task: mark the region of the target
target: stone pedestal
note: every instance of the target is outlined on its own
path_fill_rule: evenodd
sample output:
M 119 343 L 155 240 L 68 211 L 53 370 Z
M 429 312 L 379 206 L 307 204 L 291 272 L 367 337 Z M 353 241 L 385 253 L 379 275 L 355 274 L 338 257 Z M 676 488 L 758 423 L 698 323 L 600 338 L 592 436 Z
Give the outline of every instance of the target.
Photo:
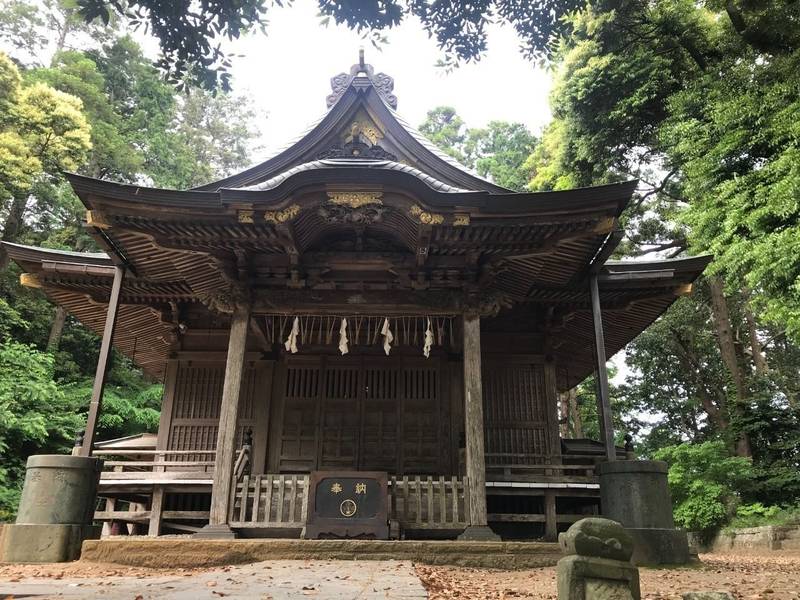
M 0 550 L 0 561 L 25 563 L 70 561 L 79 558 L 82 540 L 99 538 L 101 527 L 93 525 L 97 488 L 103 461 L 90 457 L 51 455 L 38 455 L 29 457 L 26 468 L 26 475 L 16 523 L 6 527 L 3 544 Z
M 567 532 L 560 534 L 559 543 L 566 556 L 557 563 L 557 578 L 558 600 L 640 600 L 641 596 L 638 570 L 629 560 L 633 551 L 633 541 L 621 525 L 611 520 L 599 518 L 587 518 L 579 521 L 572 525 Z
M 213 525 L 209 524 L 193 534 L 192 538 L 204 540 L 230 540 L 237 539 L 238 536 L 236 532 L 232 530 L 228 524 L 219 524 Z
M 623 460 L 600 463 L 597 468 L 600 479 L 601 505 L 603 516 L 621 523 L 633 539 L 635 548 L 632 560 L 634 564 L 642 565 L 673 564 L 686 564 L 690 558 L 687 533 L 675 528 L 667 479 L 667 464 L 660 461 L 634 460 Z
M 501 541 L 500 536 L 495 533 L 489 526 L 469 526 L 456 538 L 461 541 Z

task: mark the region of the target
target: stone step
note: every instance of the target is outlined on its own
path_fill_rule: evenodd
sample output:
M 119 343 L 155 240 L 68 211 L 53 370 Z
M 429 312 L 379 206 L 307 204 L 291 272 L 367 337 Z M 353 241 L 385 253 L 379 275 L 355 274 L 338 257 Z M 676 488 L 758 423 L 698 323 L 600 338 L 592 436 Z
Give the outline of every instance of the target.
M 110 563 L 148 567 L 201 567 L 249 563 L 270 560 L 405 560 L 434 565 L 447 565 L 483 568 L 522 569 L 552 566 L 563 556 L 558 544 L 541 542 L 409 541 L 261 539 L 201 540 L 185 537 L 162 536 L 157 538 L 139 537 L 125 537 L 88 540 L 82 546 L 81 561 Z

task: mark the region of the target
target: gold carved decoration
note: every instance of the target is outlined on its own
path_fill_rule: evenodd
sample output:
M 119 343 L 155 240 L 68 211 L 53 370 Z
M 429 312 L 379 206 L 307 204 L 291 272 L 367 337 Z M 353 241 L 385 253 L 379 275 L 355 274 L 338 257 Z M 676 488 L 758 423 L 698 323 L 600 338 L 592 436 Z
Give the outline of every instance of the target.
M 112 224 L 106 214 L 100 211 L 94 210 L 86 210 L 86 217 L 87 225 L 93 227 L 100 229 L 105 229 L 110 228 Z
M 354 209 L 367 205 L 374 204 L 382 205 L 382 192 L 328 192 L 329 202 L 333 204 L 344 206 Z
M 344 143 L 360 142 L 358 141 L 367 142 L 371 145 L 377 144 L 379 140 L 384 137 L 377 127 L 367 120 L 362 118 L 351 123 L 350 128 L 343 137 Z
M 470 226 L 470 214 L 456 214 L 453 221 L 453 226 Z
M 246 224 L 254 224 L 254 210 L 239 210 L 237 213 L 238 222 Z
M 423 211 L 418 205 L 412 205 L 409 210 L 410 215 L 417 218 L 420 223 L 427 225 L 436 225 L 444 223 L 444 216 L 440 214 Z
M 301 208 L 298 204 L 293 204 L 282 210 L 278 211 L 265 211 L 264 217 L 267 222 L 276 223 L 283 223 L 292 220 L 299 214 Z
M 42 288 L 43 286 L 42 282 L 38 274 L 30 273 L 20 273 L 20 282 L 22 286 L 32 288 Z

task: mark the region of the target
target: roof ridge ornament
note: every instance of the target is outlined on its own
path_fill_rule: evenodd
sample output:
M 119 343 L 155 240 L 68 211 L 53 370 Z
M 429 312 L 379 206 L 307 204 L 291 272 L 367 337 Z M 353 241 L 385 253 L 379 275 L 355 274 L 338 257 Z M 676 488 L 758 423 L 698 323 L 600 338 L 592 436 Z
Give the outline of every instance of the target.
M 397 110 L 397 98 L 394 94 L 394 78 L 382 72 L 376 74 L 372 65 L 365 62 L 364 57 L 364 50 L 362 46 L 359 50 L 359 62 L 351 66 L 349 73 L 341 72 L 330 79 L 332 93 L 326 97 L 326 103 L 328 110 L 336 103 L 350 86 L 355 78 L 362 75 L 366 76 L 380 97 L 393 109 Z

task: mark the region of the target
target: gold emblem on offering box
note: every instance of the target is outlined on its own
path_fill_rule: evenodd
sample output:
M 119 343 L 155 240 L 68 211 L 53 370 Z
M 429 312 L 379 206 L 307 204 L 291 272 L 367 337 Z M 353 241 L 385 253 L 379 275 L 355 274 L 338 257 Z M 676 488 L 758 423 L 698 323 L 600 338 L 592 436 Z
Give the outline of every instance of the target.
M 353 499 L 345 499 L 340 505 L 340 512 L 343 516 L 347 517 L 351 517 L 355 514 L 357 510 L 357 506 Z

